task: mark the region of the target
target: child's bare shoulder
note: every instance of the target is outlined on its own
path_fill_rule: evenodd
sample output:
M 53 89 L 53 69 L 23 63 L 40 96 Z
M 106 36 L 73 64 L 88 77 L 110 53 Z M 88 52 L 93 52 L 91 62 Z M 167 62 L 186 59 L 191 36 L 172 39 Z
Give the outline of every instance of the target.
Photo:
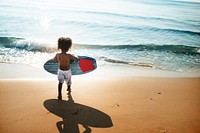
M 64 56 L 65 56 L 65 58 L 71 59 L 71 54 L 66 53 Z
M 61 54 L 61 53 L 57 53 L 56 56 L 62 55 Z
M 66 56 L 71 57 L 72 55 L 68 53 L 66 53 Z

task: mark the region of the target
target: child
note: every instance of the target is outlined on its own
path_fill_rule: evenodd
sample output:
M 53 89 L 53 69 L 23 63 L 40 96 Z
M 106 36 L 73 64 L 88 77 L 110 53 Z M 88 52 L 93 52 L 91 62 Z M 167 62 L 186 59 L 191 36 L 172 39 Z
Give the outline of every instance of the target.
M 58 67 L 58 72 L 57 72 L 59 84 L 58 82 L 58 99 L 62 100 L 62 86 L 64 82 L 65 81 L 67 85 L 67 91 L 71 92 L 71 75 L 70 64 L 70 60 L 74 60 L 77 61 L 78 59 L 78 58 L 70 54 L 66 53 L 71 48 L 72 44 L 72 40 L 69 38 L 60 37 L 58 40 L 58 49 L 61 49 L 61 53 L 56 54 L 56 56 L 54 58 L 55 61 L 58 62 L 59 66 Z

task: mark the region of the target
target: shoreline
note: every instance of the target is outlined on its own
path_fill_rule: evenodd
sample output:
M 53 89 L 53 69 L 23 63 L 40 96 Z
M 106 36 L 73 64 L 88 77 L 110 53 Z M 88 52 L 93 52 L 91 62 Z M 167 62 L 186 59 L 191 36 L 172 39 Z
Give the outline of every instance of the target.
M 198 78 L 200 77 L 200 73 L 182 72 L 166 71 L 150 68 L 143 68 L 130 66 L 126 65 L 116 64 L 108 64 L 104 65 L 100 65 L 93 71 L 85 74 L 79 75 L 73 75 L 73 78 L 100 78 L 98 79 L 107 78 L 122 78 L 120 77 L 127 78 L 177 78 Z M 1 72 L 0 79 L 17 79 L 26 80 L 24 79 L 31 80 L 45 80 L 57 79 L 57 76 L 49 73 L 44 70 L 43 66 L 39 67 L 36 67 L 28 65 L 22 64 L 18 64 L 0 63 L 0 69 L 1 67 L 0 74 Z

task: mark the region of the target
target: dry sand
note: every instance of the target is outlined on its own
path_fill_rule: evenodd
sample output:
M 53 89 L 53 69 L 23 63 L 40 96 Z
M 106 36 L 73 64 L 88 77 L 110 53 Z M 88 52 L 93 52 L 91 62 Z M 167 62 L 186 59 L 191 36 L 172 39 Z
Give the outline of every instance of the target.
M 64 84 L 63 93 L 63 101 L 56 100 L 57 94 L 57 80 L 0 80 L 0 133 L 54 133 L 58 132 L 73 133 L 91 133 L 89 132 L 98 133 L 200 133 L 200 78 L 122 78 L 95 79 L 89 78 L 73 78 L 72 93 L 70 95 L 66 93 L 66 87 Z

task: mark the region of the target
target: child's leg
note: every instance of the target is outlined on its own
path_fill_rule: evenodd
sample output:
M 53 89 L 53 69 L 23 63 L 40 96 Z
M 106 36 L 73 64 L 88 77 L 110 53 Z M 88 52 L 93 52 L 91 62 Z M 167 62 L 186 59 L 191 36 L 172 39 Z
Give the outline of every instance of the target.
M 71 70 L 68 74 L 68 79 L 66 79 L 67 87 L 67 91 L 71 92 L 71 83 L 72 85 L 71 76 Z
M 71 92 L 71 85 L 67 85 L 67 91 Z
M 62 99 L 62 85 L 64 84 L 59 82 L 58 85 L 58 99 Z

